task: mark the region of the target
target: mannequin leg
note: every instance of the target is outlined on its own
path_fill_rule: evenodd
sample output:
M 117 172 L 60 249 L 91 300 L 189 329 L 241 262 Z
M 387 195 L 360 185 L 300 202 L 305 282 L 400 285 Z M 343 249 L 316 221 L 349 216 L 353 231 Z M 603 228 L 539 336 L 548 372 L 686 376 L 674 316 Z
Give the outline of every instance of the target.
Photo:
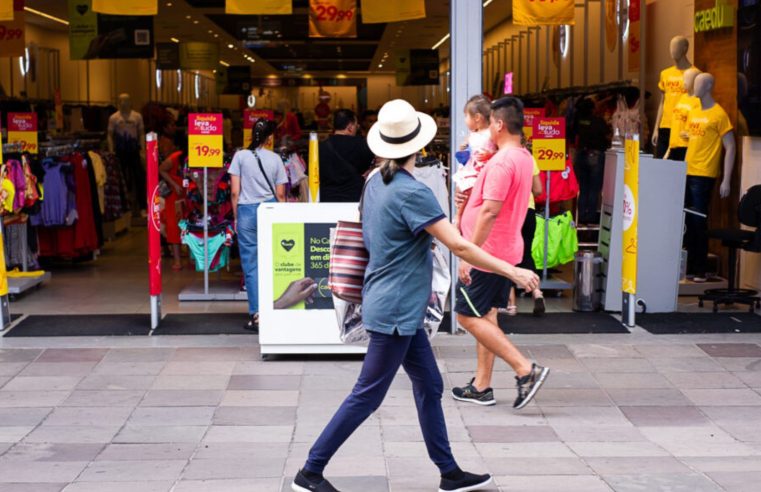
M 688 252 L 688 273 L 700 277 L 704 277 L 707 269 L 708 243 L 708 219 L 691 214 L 687 214 L 685 219 L 686 229 L 685 245 Z M 715 184 L 715 179 L 697 176 L 688 176 L 686 185 L 685 208 L 690 208 L 702 214 L 708 214 L 710 206 L 711 195 Z

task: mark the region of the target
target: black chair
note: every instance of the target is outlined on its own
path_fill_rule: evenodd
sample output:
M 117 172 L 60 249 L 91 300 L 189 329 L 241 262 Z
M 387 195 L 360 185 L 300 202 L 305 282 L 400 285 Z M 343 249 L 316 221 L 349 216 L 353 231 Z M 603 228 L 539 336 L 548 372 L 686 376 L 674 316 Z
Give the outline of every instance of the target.
M 756 230 L 728 229 L 709 230 L 709 238 L 721 240 L 723 246 L 727 247 L 729 251 L 728 265 L 729 269 L 728 288 L 724 289 L 710 289 L 699 297 L 699 306 L 703 307 L 705 301 L 713 302 L 713 311 L 718 312 L 719 305 L 745 304 L 750 306 L 750 311 L 754 312 L 754 307 L 761 308 L 761 300 L 758 296 L 758 291 L 747 289 L 741 289 L 737 287 L 737 253 L 739 249 L 751 252 L 761 252 L 761 185 L 757 185 L 750 188 L 740 201 L 738 212 L 738 219 L 741 224 L 755 229 Z

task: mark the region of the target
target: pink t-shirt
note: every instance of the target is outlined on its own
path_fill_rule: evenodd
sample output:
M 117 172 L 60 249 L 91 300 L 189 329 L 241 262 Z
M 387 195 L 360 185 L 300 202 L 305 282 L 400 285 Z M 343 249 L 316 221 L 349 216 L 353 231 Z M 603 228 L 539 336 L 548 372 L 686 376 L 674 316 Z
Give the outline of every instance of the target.
M 492 230 L 482 248 L 492 255 L 513 265 L 520 263 L 522 259 L 524 246 L 521 231 L 525 219 L 532 186 L 534 161 L 530 153 L 524 148 L 506 148 L 497 152 L 488 162 L 478 178 L 463 213 L 461 227 L 464 238 L 471 240 L 475 231 L 477 219 L 485 200 L 499 201 L 503 203 L 501 210 L 494 223 Z

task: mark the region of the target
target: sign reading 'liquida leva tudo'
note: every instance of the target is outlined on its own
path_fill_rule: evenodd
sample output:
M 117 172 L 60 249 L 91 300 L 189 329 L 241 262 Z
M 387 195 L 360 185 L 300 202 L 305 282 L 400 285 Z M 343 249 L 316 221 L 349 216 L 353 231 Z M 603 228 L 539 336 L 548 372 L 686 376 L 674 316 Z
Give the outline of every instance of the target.
M 712 8 L 695 12 L 695 18 L 694 22 L 695 28 L 695 32 L 702 32 L 734 27 L 736 14 L 734 6 L 726 4 L 723 0 L 716 0 L 716 5 Z
M 24 113 L 8 113 L 7 125 L 8 129 L 8 143 L 17 143 L 21 144 L 21 151 L 36 154 L 38 153 L 38 135 L 37 131 L 38 127 L 37 114 L 32 112 L 26 112 Z
M 565 118 L 561 117 L 542 117 L 533 119 L 533 138 L 532 149 L 533 155 L 537 162 L 539 169 L 543 171 L 561 171 L 566 169 L 566 125 Z
M 190 167 L 204 167 L 219 168 L 223 167 L 223 118 L 222 114 L 189 114 L 188 142 L 189 162 Z

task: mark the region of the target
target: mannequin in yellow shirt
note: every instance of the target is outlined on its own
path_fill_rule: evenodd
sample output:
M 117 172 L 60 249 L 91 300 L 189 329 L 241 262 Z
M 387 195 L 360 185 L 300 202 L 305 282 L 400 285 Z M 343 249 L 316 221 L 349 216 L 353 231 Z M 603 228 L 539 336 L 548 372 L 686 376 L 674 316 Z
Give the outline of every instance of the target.
M 676 36 L 670 42 L 670 53 L 675 64 L 661 72 L 658 87 L 662 93 L 655 122 L 655 129 L 652 136 L 652 144 L 655 148 L 655 158 L 663 158 L 668 149 L 670 136 L 671 120 L 674 107 L 679 99 L 686 91 L 684 87 L 684 72 L 693 66 L 687 56 L 689 49 L 689 41 L 684 36 Z
M 713 94 L 715 79 L 711 74 L 704 73 L 697 76 L 694 89 L 695 94 L 700 100 L 700 107 L 693 109 L 689 114 L 683 137 L 689 139 L 686 158 L 687 166 L 687 176 L 685 202 L 685 207 L 707 216 L 705 218 L 692 214 L 686 214 L 685 246 L 688 251 L 688 274 L 693 276 L 694 282 L 704 282 L 707 268 L 708 242 L 707 228 L 711 197 L 717 178 L 722 177 L 720 188 L 720 198 L 727 198 L 731 191 L 731 180 L 736 154 L 736 144 L 732 125 L 726 112 L 714 99 Z M 722 149 L 725 156 L 722 162 Z
M 689 139 L 682 138 L 689 114 L 694 109 L 700 107 L 700 100 L 694 94 L 694 83 L 696 78 L 701 72 L 697 68 L 693 67 L 685 71 L 684 76 L 684 84 L 686 91 L 678 100 L 672 112 L 671 130 L 669 144 L 669 150 L 663 158 L 676 161 L 683 161 L 685 160 Z

